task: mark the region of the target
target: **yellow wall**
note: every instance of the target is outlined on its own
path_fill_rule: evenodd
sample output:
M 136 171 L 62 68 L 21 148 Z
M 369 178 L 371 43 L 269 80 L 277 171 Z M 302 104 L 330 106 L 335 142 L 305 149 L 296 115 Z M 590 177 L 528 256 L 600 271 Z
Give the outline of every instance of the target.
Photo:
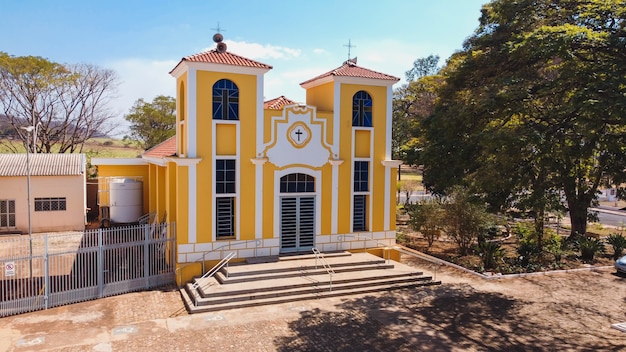
M 212 170 L 214 166 L 212 146 L 213 142 L 211 134 L 213 130 L 212 107 L 212 87 L 219 79 L 228 79 L 234 82 L 239 89 L 239 130 L 241 143 L 228 142 L 229 139 L 234 139 L 235 125 L 222 124 L 217 130 L 215 154 L 226 155 L 238 155 L 240 159 L 238 174 L 240 178 L 240 194 L 236 202 L 240 207 L 239 218 L 235 220 L 239 223 L 238 233 L 241 239 L 251 239 L 255 237 L 254 220 L 256 213 L 254 208 L 255 200 L 255 166 L 250 162 L 250 158 L 255 156 L 256 148 L 256 131 L 257 95 L 256 91 L 257 83 L 257 76 L 219 72 L 197 71 L 197 138 L 197 155 L 203 159 L 197 166 L 197 209 L 198 218 L 197 223 L 198 235 L 197 242 L 208 242 L 212 240 L 213 220 L 211 216 L 201 216 L 201 214 L 212 214 L 214 198 L 212 192 L 213 179 Z M 220 120 L 215 120 L 218 125 Z M 245 128 L 242 126 L 254 126 Z
M 236 124 L 219 124 L 219 122 L 216 126 L 216 154 L 221 156 L 225 155 L 228 156 L 232 156 L 236 155 L 237 148 L 236 129 Z
M 356 130 L 355 133 L 355 157 L 360 158 L 369 158 L 370 156 L 371 141 L 370 137 L 371 133 L 367 130 Z
M 317 106 L 316 107 L 318 111 L 334 111 L 334 82 L 329 82 L 324 84 L 323 84 L 306 90 L 306 101 L 307 105 Z

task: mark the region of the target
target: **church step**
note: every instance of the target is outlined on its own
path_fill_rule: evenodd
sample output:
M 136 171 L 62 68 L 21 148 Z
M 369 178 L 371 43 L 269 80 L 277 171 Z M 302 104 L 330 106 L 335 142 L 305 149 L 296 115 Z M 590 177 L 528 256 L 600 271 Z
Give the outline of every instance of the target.
M 215 278 L 222 284 L 229 284 L 243 282 L 256 281 L 283 278 L 298 277 L 304 274 L 308 275 L 327 274 L 326 268 L 325 270 L 321 264 L 316 267 L 314 265 L 288 268 L 262 270 L 234 273 L 228 268 L 228 277 L 224 268 L 215 274 Z M 383 260 L 379 262 L 339 263 L 331 266 L 336 273 L 350 272 L 370 270 L 387 269 L 394 269 L 394 264 L 385 264 Z
M 241 282 L 230 285 L 220 285 L 218 280 L 208 279 L 198 286 L 197 291 L 201 297 L 217 297 L 224 296 L 228 297 L 234 294 L 255 294 L 259 292 L 278 291 L 315 286 L 329 282 L 330 277 L 327 272 L 314 274 L 303 274 L 297 277 L 270 279 L 262 281 L 246 282 Z M 384 280 L 388 280 L 402 278 L 416 279 L 420 280 L 422 272 L 391 272 L 382 270 L 377 272 L 360 272 L 358 276 L 354 274 L 348 275 L 343 275 L 336 273 L 332 278 L 333 285 L 338 284 L 358 283 L 367 281 Z
M 246 258 L 246 264 L 251 264 L 272 263 L 289 261 L 315 258 L 315 254 L 308 252 L 304 253 L 285 254 L 269 256 L 259 257 L 252 257 Z M 337 257 L 348 257 L 352 255 L 350 252 L 344 251 L 336 251 L 334 252 L 325 252 L 324 255 L 326 258 Z
M 249 307 L 275 304 L 322 298 L 354 295 L 400 289 L 407 289 L 441 284 L 441 281 L 433 281 L 428 278 L 423 280 L 390 284 L 386 283 L 376 284 L 372 283 L 359 287 L 342 287 L 333 285 L 333 290 L 331 291 L 326 287 L 321 287 L 315 292 L 294 294 L 292 295 L 275 295 L 270 297 L 240 301 L 229 301 L 222 303 L 206 305 L 200 304 L 195 306 L 191 297 L 186 289 L 180 290 L 189 313 L 197 313 Z
M 282 261 L 271 263 L 245 264 L 236 264 L 230 265 L 221 269 L 224 273 L 228 272 L 228 277 L 233 277 L 251 275 L 258 275 L 272 273 L 287 272 L 305 270 L 313 270 L 316 266 L 323 269 L 322 261 L 311 258 L 305 258 L 305 259 L 289 261 Z M 371 255 L 357 255 L 351 256 L 341 256 L 324 258 L 326 262 L 334 269 L 336 268 L 362 265 L 387 264 L 387 260 Z

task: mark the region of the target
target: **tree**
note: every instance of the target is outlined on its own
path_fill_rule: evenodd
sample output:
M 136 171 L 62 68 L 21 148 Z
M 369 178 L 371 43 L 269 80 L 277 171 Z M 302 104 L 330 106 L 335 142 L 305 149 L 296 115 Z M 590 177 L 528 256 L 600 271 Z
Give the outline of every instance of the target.
M 138 99 L 125 117 L 131 124 L 130 128 L 132 137 L 140 141 L 145 149 L 149 149 L 171 137 L 175 134 L 176 130 L 176 103 L 175 98 L 161 95 L 154 98 L 151 103 L 146 102 L 142 99 Z
M 55 151 L 62 153 L 82 152 L 85 141 L 97 135 L 105 135 L 115 129 L 111 121 L 114 117 L 107 106 L 114 90 L 118 84 L 116 75 L 113 71 L 86 64 L 69 65 L 52 62 L 44 58 L 31 56 L 14 57 L 0 51 L 0 124 L 8 124 L 13 130 L 15 135 L 23 141 L 27 141 L 27 132 L 20 127 L 29 126 L 36 126 L 35 151 L 49 153 Z M 7 144 L 8 149 L 15 149 L 14 144 Z
M 425 58 L 416 59 L 411 70 L 405 72 L 408 83 L 403 85 L 394 91 L 393 108 L 392 139 L 392 148 L 395 158 L 402 160 L 405 164 L 414 165 L 419 163 L 419 153 L 423 144 L 422 134 L 419 130 L 421 120 L 432 113 L 436 97 L 435 91 L 441 81 L 441 77 L 437 75 L 439 56 L 431 55 Z
M 572 222 L 572 234 L 586 232 L 588 209 L 596 198 L 599 186 L 610 179 L 620 184 L 626 178 L 626 53 L 623 49 L 626 42 L 626 5 L 623 0 L 604 1 L 494 0 L 484 6 L 478 29 L 465 43 L 463 51 L 455 54 L 444 71 L 445 82 L 439 90 L 435 112 L 424 121 L 427 142 L 424 152 L 424 182 L 429 189 L 445 193 L 453 184 L 464 184 L 499 206 L 514 205 L 527 209 L 535 216 L 536 229 L 542 231 L 545 212 L 559 207 L 561 195 L 565 197 Z

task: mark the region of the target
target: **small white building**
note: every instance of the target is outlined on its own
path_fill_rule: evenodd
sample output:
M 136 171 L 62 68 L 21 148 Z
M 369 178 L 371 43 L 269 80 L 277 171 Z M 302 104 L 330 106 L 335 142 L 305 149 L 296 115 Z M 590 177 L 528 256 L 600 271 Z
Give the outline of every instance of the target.
M 30 154 L 27 162 L 27 154 L 0 154 L 0 232 L 17 232 L 28 233 L 29 225 L 29 209 L 28 204 L 30 200 L 30 219 L 32 232 L 75 231 L 81 231 L 85 229 L 86 217 L 86 189 L 85 174 L 86 160 L 84 154 Z M 30 171 L 30 193 L 28 189 L 28 175 Z

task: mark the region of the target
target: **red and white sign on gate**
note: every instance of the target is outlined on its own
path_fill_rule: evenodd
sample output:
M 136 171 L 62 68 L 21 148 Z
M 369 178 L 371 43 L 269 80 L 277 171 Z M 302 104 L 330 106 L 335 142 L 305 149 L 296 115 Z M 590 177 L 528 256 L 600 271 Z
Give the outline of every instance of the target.
M 4 266 L 5 270 L 5 276 L 7 277 L 11 276 L 15 276 L 15 263 L 13 262 L 6 262 Z

